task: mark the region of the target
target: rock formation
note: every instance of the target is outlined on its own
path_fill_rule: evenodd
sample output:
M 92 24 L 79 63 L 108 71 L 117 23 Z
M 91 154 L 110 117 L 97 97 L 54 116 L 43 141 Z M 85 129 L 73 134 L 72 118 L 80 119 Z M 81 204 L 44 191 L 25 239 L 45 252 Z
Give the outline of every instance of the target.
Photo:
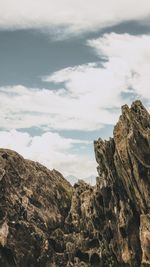
M 53 246 L 50 241 L 50 234 L 64 227 L 64 222 L 70 208 L 71 202 L 72 187 L 56 170 L 50 171 L 45 167 L 40 164 L 28 160 L 24 160 L 21 156 L 14 152 L 9 150 L 0 149 L 0 267 L 10 266 L 24 267 L 35 266 L 47 266 L 47 262 L 52 261 L 52 257 L 55 257 L 55 252 Z
M 99 140 L 94 142 L 96 160 L 98 164 L 98 174 L 96 186 L 91 186 L 82 181 L 78 181 L 73 187 L 63 178 L 61 174 L 54 170 L 50 171 L 38 163 L 26 160 L 14 152 L 7 150 L 0 149 L 0 266 L 5 267 L 17 266 L 18 267 L 82 267 L 146 267 L 150 266 L 150 116 L 140 101 L 135 101 L 130 108 L 126 105 L 122 107 L 122 113 L 117 124 L 114 129 L 114 137 L 107 141 Z

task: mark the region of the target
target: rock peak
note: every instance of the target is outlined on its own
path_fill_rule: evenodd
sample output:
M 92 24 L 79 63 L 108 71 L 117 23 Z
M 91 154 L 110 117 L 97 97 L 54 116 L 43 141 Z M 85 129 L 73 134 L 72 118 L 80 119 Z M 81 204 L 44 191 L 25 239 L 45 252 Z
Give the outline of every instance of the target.
M 140 108 L 145 109 L 143 104 L 142 104 L 141 100 L 137 100 L 133 102 L 131 106 L 131 110 L 133 108 Z
M 0 149 L 0 246 L 0 266 L 7 267 L 19 266 L 22 267 L 82 267 L 146 267 L 150 266 L 150 115 L 139 100 L 132 103 L 130 109 L 126 104 L 122 108 L 122 113 L 117 124 L 114 128 L 114 136 L 107 141 L 104 141 L 100 138 L 94 142 L 95 155 L 96 157 L 98 174 L 96 186 L 90 186 L 81 180 L 72 187 L 57 170 L 50 171 L 41 164 L 26 160 L 15 152 L 8 150 Z
M 149 225 L 150 203 L 149 199 L 150 197 L 150 116 L 148 112 L 144 107 L 141 101 L 137 100 L 132 104 L 130 109 L 126 104 L 122 108 L 122 114 L 120 117 L 118 122 L 114 128 L 114 138 L 106 142 L 99 140 L 95 143 L 95 151 L 98 168 L 99 177 L 97 180 L 97 187 L 102 196 L 105 213 L 109 212 L 112 214 L 109 218 L 105 219 L 104 223 L 112 226 L 111 227 L 112 233 L 115 233 L 115 239 L 121 251 L 115 252 L 118 261 L 113 266 L 134 266 L 143 267 L 150 266 L 150 253 L 146 247 L 150 245 L 150 223 Z M 115 242 L 113 238 L 111 240 L 112 246 L 115 246 Z M 146 224 L 149 231 L 146 230 Z M 102 192 L 109 192 L 109 194 L 104 193 Z M 117 224 L 115 227 L 115 220 Z M 108 254 L 111 253 L 107 251 Z

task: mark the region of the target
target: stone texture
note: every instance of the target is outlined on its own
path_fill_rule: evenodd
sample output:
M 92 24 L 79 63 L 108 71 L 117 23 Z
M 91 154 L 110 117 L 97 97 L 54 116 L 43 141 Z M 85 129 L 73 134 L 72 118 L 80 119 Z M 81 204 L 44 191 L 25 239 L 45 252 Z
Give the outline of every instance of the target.
M 38 163 L 23 159 L 21 156 L 14 152 L 9 150 L 0 149 L 0 174 L 1 178 L 0 183 L 0 267 L 11 266 L 15 266 L 19 267 L 24 266 L 47 266 L 51 258 L 55 253 L 53 246 L 49 240 L 51 233 L 60 228 L 63 227 L 65 219 L 70 208 L 71 202 L 72 187 L 56 170 L 50 171 Z
M 100 139 L 94 142 L 95 154 L 98 165 L 97 169 L 98 173 L 96 186 L 90 186 L 81 180 L 72 187 L 56 170 L 50 171 L 40 164 L 25 160 L 20 156 L 14 152 L 6 150 L 0 150 L 0 237 L 0 266 L 7 267 L 15 266 L 22 267 L 33 266 L 42 267 L 68 267 L 72 266 L 79 267 L 146 267 L 150 266 L 150 116 L 140 101 L 135 101 L 130 108 L 126 105 L 122 107 L 122 113 L 117 124 L 114 129 L 114 136 L 108 141 L 104 141 Z

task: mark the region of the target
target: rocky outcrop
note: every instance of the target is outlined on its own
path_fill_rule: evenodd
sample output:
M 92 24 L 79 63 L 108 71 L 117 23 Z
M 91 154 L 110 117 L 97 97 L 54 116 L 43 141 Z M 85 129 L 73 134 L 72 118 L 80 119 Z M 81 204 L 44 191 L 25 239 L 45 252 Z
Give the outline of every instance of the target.
M 82 239 L 82 244 L 84 248 L 80 251 L 89 254 L 88 266 L 124 266 L 139 267 L 150 266 L 150 116 L 140 101 L 135 101 L 130 108 L 126 105 L 122 107 L 122 114 L 117 124 L 114 129 L 114 137 L 107 141 L 99 140 L 94 142 L 96 159 L 98 164 L 98 172 L 97 183 L 95 187 L 87 189 L 80 195 L 80 220 L 83 224 L 83 228 L 79 226 Z M 76 195 L 77 200 L 79 188 L 77 188 Z
M 64 222 L 70 208 L 71 202 L 72 187 L 56 170 L 50 171 L 38 163 L 23 159 L 21 156 L 14 152 L 9 150 L 0 149 L 0 267 L 11 266 L 9 267 L 15 266 L 19 267 L 26 266 L 47 266 L 48 263 L 51 262 L 56 253 L 50 240 L 51 233 L 64 226 Z
M 114 129 L 114 138 L 107 141 L 98 140 L 95 144 L 96 159 L 99 165 L 98 168 L 99 177 L 97 180 L 97 185 L 98 191 L 102 197 L 104 220 L 104 225 L 107 225 L 111 231 L 112 235 L 105 248 L 106 252 L 102 252 L 102 255 L 108 254 L 116 266 L 150 266 L 150 223 L 149 219 L 150 207 L 150 116 L 139 100 L 132 104 L 131 109 L 126 105 L 122 107 L 122 114 L 117 124 Z
M 122 107 L 122 113 L 117 124 L 114 129 L 114 136 L 108 141 L 104 141 L 100 139 L 94 142 L 95 153 L 98 166 L 98 174 L 96 186 L 91 186 L 82 181 L 75 184 L 73 189 L 57 171 L 49 171 L 44 167 L 37 163 L 25 160 L 16 153 L 6 150 L 0 150 L 0 183 L 1 187 L 0 196 L 0 203 L 1 207 L 0 212 L 0 266 L 10 266 L 27 267 L 25 266 L 62 267 L 70 266 L 79 267 L 146 267 L 150 266 L 150 116 L 140 101 L 135 101 L 130 108 L 126 105 Z

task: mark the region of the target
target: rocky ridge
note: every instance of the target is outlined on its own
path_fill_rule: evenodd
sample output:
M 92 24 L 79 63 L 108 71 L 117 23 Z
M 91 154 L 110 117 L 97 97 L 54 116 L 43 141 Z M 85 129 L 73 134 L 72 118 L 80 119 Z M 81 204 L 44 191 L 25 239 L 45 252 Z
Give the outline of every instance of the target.
M 7 267 L 15 266 L 20 267 L 64 267 L 68 266 L 81 267 L 146 267 L 150 266 L 150 115 L 140 101 L 135 101 L 130 108 L 126 105 L 122 107 L 122 113 L 117 124 L 114 129 L 114 136 L 108 141 L 104 141 L 100 139 L 94 142 L 95 154 L 98 165 L 98 174 L 96 186 L 91 186 L 82 181 L 78 181 L 73 187 L 64 179 L 60 173 L 54 170 L 50 171 L 38 163 L 26 160 L 16 153 L 8 150 L 0 149 L 0 266 Z

